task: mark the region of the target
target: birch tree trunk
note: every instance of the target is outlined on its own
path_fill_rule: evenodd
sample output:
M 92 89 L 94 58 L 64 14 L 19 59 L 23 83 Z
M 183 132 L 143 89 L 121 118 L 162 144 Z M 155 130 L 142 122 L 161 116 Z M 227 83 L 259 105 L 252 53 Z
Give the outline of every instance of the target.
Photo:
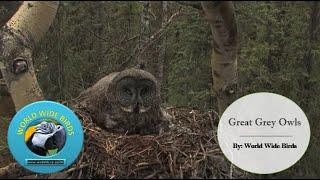
M 201 2 L 201 4 L 205 14 L 205 16 L 210 25 L 212 31 L 213 43 L 213 53 L 211 62 L 212 66 L 212 71 L 214 86 L 214 90 L 217 96 L 219 112 L 221 115 L 228 105 L 230 105 L 237 97 L 237 63 L 238 41 L 238 35 L 236 22 L 234 12 L 234 8 L 232 2 L 225 1 L 219 2 L 211 2 Z
M 5 82 L 1 77 L 2 76 L 0 72 L 0 118 L 3 117 L 12 117 L 14 115 L 15 111 L 14 105 L 12 101 L 12 99 Z M 1 119 L 0 119 L 1 121 L 3 120 Z
M 1 70 L 0 73 L 0 117 L 11 117 L 13 116 L 15 112 L 15 108 L 12 99 L 2 75 Z M 8 21 L 16 12 L 18 10 L 22 3 L 17 1 L 1 1 L 0 4 L 0 27 L 4 26 Z M 0 67 L 0 69 L 3 68 L 5 67 Z
M 48 29 L 52 22 L 56 14 L 59 4 L 56 0 L 51 2 L 47 1 L 40 2 L 38 1 L 24 1 L 18 10 L 6 24 L 0 33 L 0 68 L 3 78 L 7 84 L 8 90 L 11 95 L 16 110 L 18 110 L 25 105 L 34 101 L 43 99 L 43 96 L 38 84 L 35 73 L 32 60 L 32 51 L 35 45 L 42 37 Z
M 164 73 L 164 64 L 166 56 L 166 43 L 167 39 L 166 35 L 163 35 L 162 39 L 162 43 L 160 48 L 161 48 L 160 50 L 157 68 L 157 79 L 160 87 L 162 86 Z M 162 19 L 161 28 L 164 29 L 166 24 L 168 20 L 168 2 L 166 1 L 162 1 Z

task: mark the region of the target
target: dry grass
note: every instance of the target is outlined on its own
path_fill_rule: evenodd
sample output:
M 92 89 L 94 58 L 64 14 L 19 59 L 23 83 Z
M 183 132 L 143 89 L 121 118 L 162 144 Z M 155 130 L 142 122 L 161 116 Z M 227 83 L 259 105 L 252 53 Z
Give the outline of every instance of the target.
M 58 178 L 62 179 L 71 178 L 136 178 L 143 178 L 147 179 L 154 178 L 249 178 L 253 176 L 232 166 L 224 157 L 217 143 L 216 128 L 213 124 L 211 115 L 207 112 L 181 108 L 173 108 L 168 110 L 169 114 L 173 117 L 171 131 L 158 135 L 148 135 L 144 136 L 138 135 L 127 135 L 110 133 L 96 126 L 89 115 L 82 111 L 75 111 L 82 120 L 85 133 L 85 141 L 83 151 L 76 162 L 70 167 L 62 172 L 49 175 L 31 174 L 23 170 L 24 168 L 20 167 L 21 171 L 15 164 L 3 170 L 3 177 L 12 174 L 21 178 Z
M 171 131 L 160 135 L 150 135 L 146 136 L 134 135 L 122 135 L 106 132 L 95 125 L 88 114 L 78 111 L 77 113 L 82 119 L 85 132 L 85 144 L 84 151 L 75 165 L 70 169 L 66 171 L 70 177 L 77 178 L 174 178 L 247 178 L 248 174 L 233 167 L 224 157 L 218 146 L 216 135 L 216 127 L 212 127 L 211 119 L 209 113 L 198 111 L 193 111 L 192 114 L 190 109 L 170 109 L 169 112 L 173 118 L 173 124 Z

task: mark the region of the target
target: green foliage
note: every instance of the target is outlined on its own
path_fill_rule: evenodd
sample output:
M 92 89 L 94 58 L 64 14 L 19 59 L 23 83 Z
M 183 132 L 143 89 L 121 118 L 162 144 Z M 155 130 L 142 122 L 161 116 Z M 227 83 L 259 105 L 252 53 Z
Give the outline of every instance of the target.
M 301 174 L 313 177 L 319 176 L 319 172 L 316 168 L 320 162 L 319 156 L 314 157 L 314 152 L 318 152 L 319 144 L 319 115 L 320 97 L 317 91 L 320 87 L 320 46 L 319 39 L 315 39 L 312 45 L 309 31 L 310 21 L 310 2 L 235 2 L 236 16 L 240 38 L 238 65 L 239 77 L 239 96 L 255 92 L 266 91 L 282 94 L 291 99 L 303 108 L 309 119 L 312 129 L 312 135 L 310 147 L 303 159 L 290 170 L 279 174 L 284 176 L 291 171 L 297 171 L 297 176 Z M 143 8 L 139 2 L 63 2 L 59 9 L 57 18 L 47 34 L 35 51 L 34 60 L 38 74 L 38 78 L 47 98 L 58 100 L 66 100 L 74 98 L 82 91 L 104 76 L 111 72 L 121 69 L 121 65 L 127 60 L 139 41 L 139 32 L 141 28 L 140 17 Z M 183 14 L 171 23 L 165 31 L 166 40 L 165 77 L 162 93 L 165 105 L 172 106 L 188 106 L 206 109 L 216 108 L 215 95 L 212 90 L 211 60 L 212 38 L 210 28 L 205 20 L 196 10 L 189 7 L 183 7 Z M 161 42 L 158 40 L 147 49 L 147 70 L 155 74 Z M 151 13 L 155 15 L 150 20 L 152 34 L 158 31 L 161 27 L 161 6 L 159 2 L 154 2 L 151 6 Z M 174 2 L 169 2 L 169 17 L 178 10 L 180 5 Z M 136 63 L 133 57 L 125 67 L 133 67 Z M 316 33 L 319 35 L 319 25 Z
M 140 18 L 140 13 L 143 8 L 139 2 L 87 2 L 83 3 L 66 1 L 62 3 L 58 11 L 57 17 L 49 31 L 36 50 L 34 57 L 39 79 L 41 86 L 44 91 L 47 98 L 58 100 L 66 100 L 74 98 L 83 90 L 90 86 L 100 78 L 111 72 L 119 70 L 121 64 L 125 62 L 138 43 L 139 37 L 132 40 L 128 40 L 138 35 L 141 27 Z M 165 31 L 163 36 L 167 36 L 166 49 L 166 64 L 170 64 L 170 66 L 165 65 L 165 85 L 163 85 L 163 95 L 165 104 L 176 106 L 193 106 L 203 108 L 211 108 L 214 104 L 214 97 L 212 93 L 212 82 L 210 62 L 211 46 L 211 32 L 205 20 L 196 12 L 191 8 L 185 8 L 186 15 L 182 16 L 172 23 Z M 147 70 L 155 74 L 159 52 L 159 45 L 161 37 L 147 49 Z M 151 11 L 157 17 L 151 18 L 152 32 L 153 34 L 161 28 L 161 3 L 153 3 Z M 177 11 L 178 7 L 177 3 L 172 3 L 169 7 L 169 16 Z M 136 65 L 132 58 L 127 67 L 131 67 Z
M 295 101 L 305 112 L 310 122 L 312 134 L 309 148 L 306 154 L 299 163 L 289 170 L 277 175 L 285 177 L 287 173 L 305 176 L 314 177 L 319 176 L 318 168 L 310 167 L 320 163 L 319 157 L 313 156 L 320 146 L 318 139 L 319 135 L 318 131 L 319 127 L 318 121 L 319 113 L 318 109 L 320 100 L 317 91 L 320 84 L 320 76 L 318 72 L 320 69 L 319 62 L 319 39 L 315 39 L 316 43 L 312 46 L 310 43 L 310 35 L 309 31 L 310 21 L 310 4 L 303 2 L 240 2 L 236 3 L 237 17 L 241 38 L 241 42 L 239 54 L 240 58 L 239 69 L 239 80 L 242 94 L 246 94 L 254 92 L 265 91 L 281 94 Z M 308 71 L 307 65 L 310 60 L 307 56 L 309 50 L 311 50 L 313 55 L 313 60 L 311 65 L 312 69 Z
M 168 94 L 168 103 L 177 106 L 188 106 L 205 108 L 209 108 L 213 105 L 212 82 L 210 59 L 211 53 L 211 32 L 205 20 L 191 9 L 185 10 L 192 15 L 181 17 L 175 24 L 170 27 L 169 31 L 168 42 L 173 42 L 169 44 L 168 51 L 170 62 L 168 78 L 168 85 L 169 89 Z

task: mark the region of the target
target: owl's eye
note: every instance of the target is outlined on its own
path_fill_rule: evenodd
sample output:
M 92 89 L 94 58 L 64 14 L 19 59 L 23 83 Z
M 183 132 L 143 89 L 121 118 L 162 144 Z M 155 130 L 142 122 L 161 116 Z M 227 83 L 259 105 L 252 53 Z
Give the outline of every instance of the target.
M 147 81 L 146 80 L 141 82 L 140 87 L 141 88 L 139 94 L 142 102 L 141 102 L 145 108 L 146 107 L 147 107 L 151 105 L 153 100 L 155 96 L 155 88 L 153 84 L 151 83 L 153 82 Z
M 139 93 L 143 96 L 149 93 L 149 89 L 148 88 L 144 88 L 140 90 L 142 91 Z

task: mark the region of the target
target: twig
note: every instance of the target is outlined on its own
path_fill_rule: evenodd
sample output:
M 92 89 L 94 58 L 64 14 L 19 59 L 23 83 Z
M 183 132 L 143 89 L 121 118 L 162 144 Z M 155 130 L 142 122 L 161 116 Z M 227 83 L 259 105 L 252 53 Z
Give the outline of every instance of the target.
M 122 50 L 127 50 L 123 48 L 122 45 L 127 42 L 131 41 L 138 38 L 141 35 L 136 35 L 127 39 L 127 36 L 124 36 L 122 40 L 118 43 L 113 43 L 109 42 L 112 40 L 108 39 L 107 39 L 96 34 L 96 33 L 85 27 L 85 28 L 88 32 L 92 34 L 97 38 L 105 42 L 107 42 L 111 43 L 111 47 L 116 47 Z M 104 53 L 105 54 L 101 57 L 104 58 L 105 56 L 105 55 L 109 53 L 112 48 L 108 48 Z
M 139 48 L 139 44 L 138 43 L 130 54 L 126 59 L 126 60 L 121 63 L 119 67 L 120 70 L 124 68 L 130 61 L 132 58 L 137 57 L 138 57 L 145 52 L 145 50 L 149 48 L 156 40 L 158 40 L 167 28 L 172 22 L 174 18 L 181 14 L 181 9 L 183 8 L 179 8 L 179 10 L 171 16 L 164 26 L 151 36 L 150 37 L 149 39 L 142 48 Z
M 202 10 L 202 7 L 200 3 L 199 2 L 185 1 L 177 1 L 178 4 L 191 7 L 199 10 Z
M 67 173 L 67 174 L 76 170 L 78 170 L 89 166 L 89 162 L 88 164 L 82 164 L 78 167 L 73 167 L 67 170 L 65 173 Z
M 234 164 L 230 163 L 230 168 L 229 179 L 233 179 L 233 165 Z
M 6 166 L 7 167 L 0 168 L 0 179 L 3 178 L 10 178 L 21 177 L 30 175 L 35 174 L 32 172 L 27 170 L 21 166 L 17 163 L 12 163 Z
M 144 47 L 143 47 L 141 52 L 140 53 L 140 54 L 144 53 L 145 50 L 149 48 L 150 45 L 154 43 L 157 39 L 159 39 L 164 32 L 164 31 L 168 29 L 167 28 L 177 16 L 179 16 L 181 13 L 182 8 L 180 7 L 178 11 L 171 16 L 162 28 L 157 31 L 157 32 L 152 35 Z
M 105 42 L 109 42 L 110 40 L 105 38 L 98 35 L 94 32 L 87 28 L 86 29 L 87 31 L 92 34 L 97 38 L 104 41 Z
M 175 178 L 179 177 L 184 178 L 213 178 L 211 177 L 238 178 L 245 177 L 244 175 L 238 174 L 238 170 L 231 166 L 225 159 L 217 143 L 213 141 L 213 136 L 209 133 L 210 129 L 209 122 L 196 124 L 193 128 L 191 133 L 187 132 L 183 133 L 173 131 L 160 135 L 130 135 L 126 136 L 115 134 L 102 130 L 98 133 L 87 130 L 87 138 L 85 140 L 84 156 L 79 159 L 79 164 L 89 164 L 87 169 L 69 170 L 73 172 L 71 177 L 85 178 L 96 177 L 121 178 L 157 178 L 162 177 Z M 190 123 L 186 119 L 193 119 L 189 109 L 178 110 L 173 108 L 169 113 L 176 113 L 176 120 L 172 121 L 181 127 L 185 126 L 190 127 Z M 200 111 L 196 111 L 196 122 L 207 122 L 209 118 L 206 112 Z M 90 117 L 85 118 L 85 113 L 77 113 L 82 115 L 81 117 L 85 127 L 97 128 Z M 109 153 L 109 147 L 116 147 L 112 153 Z
M 155 177 L 160 171 L 155 171 L 155 172 L 143 178 L 144 179 L 151 179 Z

